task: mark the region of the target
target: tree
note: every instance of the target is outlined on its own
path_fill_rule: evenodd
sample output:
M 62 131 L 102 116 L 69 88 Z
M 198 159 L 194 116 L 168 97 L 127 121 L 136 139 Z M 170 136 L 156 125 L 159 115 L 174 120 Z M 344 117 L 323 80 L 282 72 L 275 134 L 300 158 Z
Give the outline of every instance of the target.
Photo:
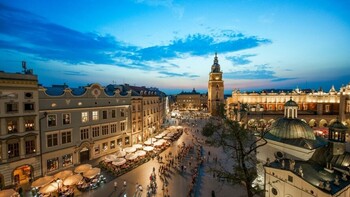
M 220 164 L 214 167 L 211 167 L 210 171 L 223 178 L 235 184 L 243 184 L 247 190 L 248 197 L 252 197 L 256 194 L 261 192 L 258 187 L 253 187 L 252 184 L 257 175 L 256 170 L 256 153 L 258 148 L 265 145 L 267 142 L 264 138 L 265 130 L 261 136 L 254 136 L 254 133 L 248 130 L 246 125 L 240 121 L 229 120 L 224 117 L 217 120 L 213 124 L 212 120 L 204 126 L 201 134 L 209 138 L 206 140 L 211 146 L 222 147 L 224 151 L 233 161 L 233 166 L 227 169 L 224 165 Z M 246 105 L 242 105 L 242 107 L 239 111 L 241 119 L 242 120 L 246 111 Z

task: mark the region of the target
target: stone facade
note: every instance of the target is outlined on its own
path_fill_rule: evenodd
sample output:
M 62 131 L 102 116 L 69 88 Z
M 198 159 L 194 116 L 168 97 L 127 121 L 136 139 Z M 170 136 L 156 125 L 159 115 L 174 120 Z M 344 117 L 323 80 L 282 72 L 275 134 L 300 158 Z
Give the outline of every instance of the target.
M 224 94 L 224 82 L 222 78 L 222 72 L 219 65 L 218 60 L 217 54 L 215 54 L 214 61 L 214 62 L 211 68 L 211 72 L 209 73 L 208 90 L 208 109 L 210 114 L 215 116 L 218 115 L 220 106 L 221 105 L 225 103 Z

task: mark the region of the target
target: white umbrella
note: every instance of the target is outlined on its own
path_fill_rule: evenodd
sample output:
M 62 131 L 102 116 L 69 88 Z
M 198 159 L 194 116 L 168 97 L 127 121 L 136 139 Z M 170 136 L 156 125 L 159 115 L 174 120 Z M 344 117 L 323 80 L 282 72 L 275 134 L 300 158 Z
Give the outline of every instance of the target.
M 39 192 L 42 193 L 44 193 L 45 194 L 54 192 L 58 190 L 58 184 L 57 182 L 53 182 L 49 184 L 41 188 L 40 188 Z
M 143 147 L 141 144 L 135 144 L 131 147 L 135 147 L 133 148 L 139 149 Z
M 163 144 L 166 143 L 166 140 L 162 139 L 158 141 Z
M 82 173 L 86 171 L 87 171 L 93 167 L 89 164 L 83 164 L 78 166 L 77 166 L 74 171 L 76 173 Z
M 50 183 L 54 180 L 54 177 L 52 176 L 45 176 L 43 177 L 42 177 L 36 180 L 32 183 L 32 187 L 41 187 L 46 185 Z
M 159 141 L 159 142 L 154 143 L 153 145 L 155 146 L 159 146 L 163 145 L 163 143 Z
M 145 141 L 149 141 L 153 142 L 153 143 L 157 141 L 157 139 L 155 138 L 149 138 Z
M 145 146 L 143 149 L 143 150 L 147 151 L 151 151 L 155 148 L 154 147 L 150 146 Z
M 19 197 L 19 194 L 13 189 L 6 189 L 4 190 L 0 190 L 0 196 L 9 197 L 15 196 L 18 195 Z
M 65 170 L 60 172 L 59 172 L 54 175 L 54 179 L 59 179 L 63 180 L 69 176 L 74 174 L 73 173 L 71 170 Z
M 96 175 L 100 174 L 101 170 L 100 168 L 93 168 L 83 173 L 83 176 L 90 179 L 95 177 Z
M 105 156 L 104 162 L 105 160 L 105 162 L 109 162 L 113 161 L 118 158 L 117 155 L 112 154 Z
M 151 145 L 152 144 L 151 141 L 145 141 L 144 144 L 147 145 Z
M 173 137 L 166 136 L 162 139 L 169 140 L 173 139 L 171 138 Z
M 147 153 L 143 150 L 139 150 L 134 153 L 137 154 L 139 156 L 145 156 L 146 154 Z
M 80 174 L 76 174 L 72 175 L 66 178 L 63 182 L 63 184 L 68 186 L 75 185 L 80 182 L 83 178 Z
M 123 150 L 127 153 L 132 153 L 136 151 L 136 148 L 132 147 L 128 147 Z
M 126 163 L 126 159 L 122 158 L 117 158 L 116 160 L 112 162 L 113 165 L 120 166 Z
M 160 135 L 155 136 L 156 139 L 160 139 L 164 136 Z
M 167 136 L 169 137 L 173 137 L 174 135 L 174 133 L 168 133 Z
M 127 155 L 126 154 L 125 159 L 129 160 L 133 160 L 137 158 L 139 156 L 136 154 L 132 153 Z
M 127 154 L 126 153 L 125 151 L 118 150 L 120 151 L 118 151 L 114 154 L 118 157 L 123 157 Z

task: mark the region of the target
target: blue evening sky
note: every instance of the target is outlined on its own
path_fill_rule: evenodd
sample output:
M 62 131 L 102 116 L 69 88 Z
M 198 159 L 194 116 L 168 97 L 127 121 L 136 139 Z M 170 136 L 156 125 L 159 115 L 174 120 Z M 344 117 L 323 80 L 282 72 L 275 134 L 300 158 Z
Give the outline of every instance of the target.
M 340 85 L 350 83 L 350 0 L 305 0 L 301 1 L 281 0 L 154 0 L 20 0 L 14 1 L 0 0 L 0 70 L 8 72 L 21 72 L 21 60 L 26 60 L 28 68 L 32 68 L 39 77 L 39 82 L 45 86 L 67 83 L 71 88 L 92 83 L 99 83 L 104 86 L 111 83 L 136 85 L 159 88 L 167 93 L 178 93 L 183 90 L 189 91 L 195 88 L 201 92 L 206 92 L 208 79 L 215 52 L 217 52 L 225 83 L 225 93 L 229 93 L 235 88 L 246 90 L 258 90 L 266 88 L 306 88 L 318 89 L 320 87 L 327 91 L 334 85 L 339 91 Z

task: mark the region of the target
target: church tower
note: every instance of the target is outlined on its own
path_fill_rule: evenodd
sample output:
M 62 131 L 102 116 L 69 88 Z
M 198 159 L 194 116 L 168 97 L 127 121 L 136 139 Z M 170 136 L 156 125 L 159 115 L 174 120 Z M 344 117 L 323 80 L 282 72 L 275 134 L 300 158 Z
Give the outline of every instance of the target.
M 217 53 L 215 53 L 214 62 L 211 68 L 211 72 L 209 73 L 208 90 L 208 108 L 211 115 L 215 116 L 219 115 L 219 110 L 220 104 L 224 104 L 224 82 L 222 79 L 222 73 L 220 69 L 220 64 L 219 66 L 218 60 Z

